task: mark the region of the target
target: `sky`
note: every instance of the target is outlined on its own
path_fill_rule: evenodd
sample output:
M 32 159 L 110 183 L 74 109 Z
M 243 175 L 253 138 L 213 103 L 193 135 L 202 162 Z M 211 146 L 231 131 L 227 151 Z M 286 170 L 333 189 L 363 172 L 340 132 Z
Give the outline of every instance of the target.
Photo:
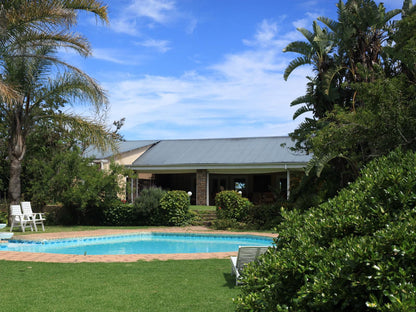
M 192 139 L 273 136 L 286 136 L 297 127 L 304 117 L 292 118 L 296 107 L 289 107 L 292 101 L 306 92 L 306 76 L 312 74 L 310 67 L 302 67 L 293 72 L 286 82 L 283 78 L 284 69 L 298 55 L 291 53 L 283 53 L 283 49 L 291 42 L 304 39 L 296 28 L 301 27 L 311 30 L 312 23 L 319 15 L 336 19 L 337 15 L 336 0 L 110 0 L 102 1 L 108 5 L 109 25 L 103 24 L 90 14 L 81 14 L 76 31 L 87 37 L 91 44 L 93 52 L 92 57 L 82 58 L 69 51 L 65 52 L 65 59 L 83 70 L 99 82 L 106 91 L 110 104 L 106 112 L 107 124 L 125 117 L 125 123 L 120 132 L 126 140 Z M 387 9 L 401 8 L 403 0 L 384 0 Z M 74 107 L 75 112 L 90 117 L 92 113 L 88 105 Z

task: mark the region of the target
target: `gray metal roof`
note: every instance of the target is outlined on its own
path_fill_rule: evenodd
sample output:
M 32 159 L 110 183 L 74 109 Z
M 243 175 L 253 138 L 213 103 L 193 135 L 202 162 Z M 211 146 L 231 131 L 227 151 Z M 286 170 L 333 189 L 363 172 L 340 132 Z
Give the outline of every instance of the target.
M 124 152 L 133 151 L 133 150 L 152 145 L 158 142 L 160 142 L 156 140 L 134 140 L 130 141 L 122 141 L 118 143 L 118 153 L 124 153 Z M 108 158 L 112 156 L 117 153 L 113 153 L 115 152 L 111 150 L 104 151 L 104 152 L 100 151 L 93 147 L 87 149 L 84 153 L 84 157 L 88 158 L 103 159 Z
M 243 165 L 248 164 L 252 165 L 271 164 L 305 164 L 310 160 L 311 156 L 293 152 L 289 148 L 294 146 L 294 142 L 288 137 L 257 137 L 253 138 L 237 138 L 215 139 L 173 140 L 162 140 L 150 148 L 132 164 L 132 168 L 157 167 L 194 166 L 204 170 L 204 165 Z

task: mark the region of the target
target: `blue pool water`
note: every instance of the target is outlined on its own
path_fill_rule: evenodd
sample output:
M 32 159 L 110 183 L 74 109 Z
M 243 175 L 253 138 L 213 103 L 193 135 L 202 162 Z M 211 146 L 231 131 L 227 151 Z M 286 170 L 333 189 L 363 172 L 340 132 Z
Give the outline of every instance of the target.
M 85 255 L 138 254 L 160 254 L 183 253 L 201 253 L 238 251 L 239 246 L 271 246 L 273 240 L 269 237 L 244 235 L 187 234 L 163 233 L 140 233 L 138 234 L 81 238 L 37 241 L 32 241 L 26 242 L 15 240 L 10 240 L 8 244 L 0 247 L 0 251 L 17 251 Z

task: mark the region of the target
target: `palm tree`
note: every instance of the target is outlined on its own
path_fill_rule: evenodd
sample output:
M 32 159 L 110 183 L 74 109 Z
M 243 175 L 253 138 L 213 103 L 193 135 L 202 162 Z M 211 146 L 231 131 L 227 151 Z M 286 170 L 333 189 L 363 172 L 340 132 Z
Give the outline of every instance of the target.
M 382 66 L 383 46 L 387 39 L 392 28 L 390 21 L 402 11 L 398 9 L 387 12 L 382 2 L 378 5 L 372 0 L 350 0 L 345 3 L 341 0 L 337 3 L 338 11 L 338 21 L 323 17 L 317 18 L 333 32 L 337 51 L 335 58 L 335 66 L 326 73 L 325 80 L 325 88 L 327 95 L 331 87 L 331 82 L 334 77 L 341 76 L 343 82 L 351 83 L 354 82 L 369 82 L 374 80 L 374 75 L 372 74 L 376 68 Z M 352 110 L 355 110 L 355 92 L 349 92 L 349 98 L 345 99 L 344 104 L 351 105 Z
M 289 44 L 283 51 L 296 53 L 300 55 L 290 62 L 284 73 L 284 79 L 287 80 L 292 72 L 300 66 L 311 65 L 316 75 L 315 77 L 307 77 L 309 81 L 307 85 L 306 95 L 297 98 L 291 102 L 291 106 L 303 105 L 294 112 L 293 120 L 305 113 L 312 113 L 313 118 L 307 117 L 295 131 L 289 135 L 296 140 L 296 149 L 303 150 L 310 150 L 310 145 L 308 136 L 317 129 L 317 120 L 324 117 L 326 113 L 332 109 L 337 95 L 336 88 L 333 88 L 334 92 L 330 95 L 325 94 L 323 87 L 323 80 L 326 73 L 333 65 L 333 59 L 331 55 L 334 48 L 334 41 L 330 32 L 326 29 L 321 28 L 315 20 L 313 23 L 313 32 L 303 28 L 298 28 L 298 31 L 305 37 L 306 41 L 296 41 Z
M 77 11 L 85 11 L 94 13 L 101 20 L 108 23 L 107 11 L 106 6 L 95 0 L 60 0 L 44 1 L 22 0 L 11 0 L 0 2 L 0 73 L 3 71 L 5 58 L 38 57 L 27 50 L 20 50 L 24 46 L 33 48 L 45 45 L 52 45 L 71 48 L 82 55 L 87 56 L 92 53 L 87 40 L 81 36 L 70 31 L 70 27 L 77 23 Z M 5 100 L 17 100 L 19 95 L 13 86 L 8 85 L 0 75 L 0 95 Z M 61 63 L 60 59 L 53 59 L 54 62 Z
M 101 124 L 60 112 L 61 107 L 75 100 L 92 103 L 99 109 L 108 102 L 103 90 L 92 78 L 77 68 L 60 60 L 57 53 L 57 48 L 66 47 L 86 56 L 90 54 L 91 50 L 87 40 L 79 35 L 72 33 L 70 28 L 77 23 L 77 14 L 79 10 L 91 12 L 104 21 L 108 21 L 106 7 L 96 0 L 53 0 L 49 1 L 11 0 L 0 4 L 0 107 L 8 128 L 10 172 L 9 193 L 11 202 L 18 202 L 21 194 L 20 176 L 21 172 L 21 164 L 26 152 L 26 138 L 31 132 L 36 130 L 36 124 L 41 119 L 46 118 L 65 125 L 71 129 L 74 133 L 88 137 L 90 142 L 102 147 L 114 144 L 113 139 L 106 127 Z M 63 74 L 52 75 L 53 65 L 65 69 Z

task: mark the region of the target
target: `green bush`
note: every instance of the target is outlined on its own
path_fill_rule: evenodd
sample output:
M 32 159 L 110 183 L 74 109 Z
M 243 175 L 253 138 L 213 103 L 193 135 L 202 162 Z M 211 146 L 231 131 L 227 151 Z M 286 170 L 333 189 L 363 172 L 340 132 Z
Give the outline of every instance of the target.
M 188 194 L 184 191 L 169 191 L 161 198 L 160 202 L 161 208 L 163 212 L 166 225 L 173 225 L 178 226 L 188 224 L 190 217 L 189 211 L 190 201 Z
M 163 225 L 163 211 L 161 210 L 160 203 L 161 198 L 167 193 L 160 188 L 152 187 L 151 188 L 143 189 L 140 193 L 139 197 L 137 197 L 134 203 L 134 211 L 135 217 L 138 225 Z
M 222 191 L 217 194 L 215 198 L 216 210 L 218 220 L 219 219 L 232 219 L 238 222 L 244 222 L 247 216 L 248 211 L 253 205 L 248 199 L 243 197 L 236 191 Z
M 3 211 L 0 211 L 0 223 L 8 223 L 7 221 L 8 213 Z
M 212 222 L 212 227 L 217 230 L 230 230 L 243 229 L 247 229 L 247 224 L 243 222 L 238 222 L 234 219 L 217 219 Z
M 119 200 L 114 200 L 112 204 L 104 210 L 104 225 L 115 226 L 126 226 L 137 225 L 137 219 L 135 218 L 133 206 L 131 203 L 127 203 Z
M 346 189 L 341 191 L 338 196 L 319 206 L 304 212 L 296 210 L 283 213 L 284 221 L 278 226 L 279 239 L 275 241 L 276 249 L 260 259 L 259 264 L 251 264 L 244 269 L 242 293 L 237 300 L 237 310 L 242 311 L 414 311 L 416 307 L 416 247 L 416 153 L 406 153 L 396 150 L 389 155 L 373 161 L 361 172 L 361 176 Z
M 254 229 L 261 230 L 267 230 L 275 228 L 282 220 L 281 209 L 288 205 L 281 201 L 281 202 L 270 204 L 261 204 L 252 206 L 248 209 L 246 221 L 248 225 Z
M 109 170 L 100 170 L 95 166 L 91 164 L 91 159 L 83 158 L 78 148 L 75 149 L 56 153 L 48 162 L 41 159 L 33 159 L 31 162 L 32 166 L 26 169 L 30 176 L 37 177 L 26 182 L 30 184 L 26 186 L 25 199 L 30 200 L 37 209 L 42 209 L 48 203 L 63 203 L 62 214 L 56 217 L 57 222 L 68 225 L 78 224 L 87 225 L 102 225 L 104 221 L 104 210 L 111 207 L 114 202 L 118 198 L 118 194 L 121 190 L 119 183 L 120 177 L 126 174 L 126 170 L 120 165 L 111 162 Z

